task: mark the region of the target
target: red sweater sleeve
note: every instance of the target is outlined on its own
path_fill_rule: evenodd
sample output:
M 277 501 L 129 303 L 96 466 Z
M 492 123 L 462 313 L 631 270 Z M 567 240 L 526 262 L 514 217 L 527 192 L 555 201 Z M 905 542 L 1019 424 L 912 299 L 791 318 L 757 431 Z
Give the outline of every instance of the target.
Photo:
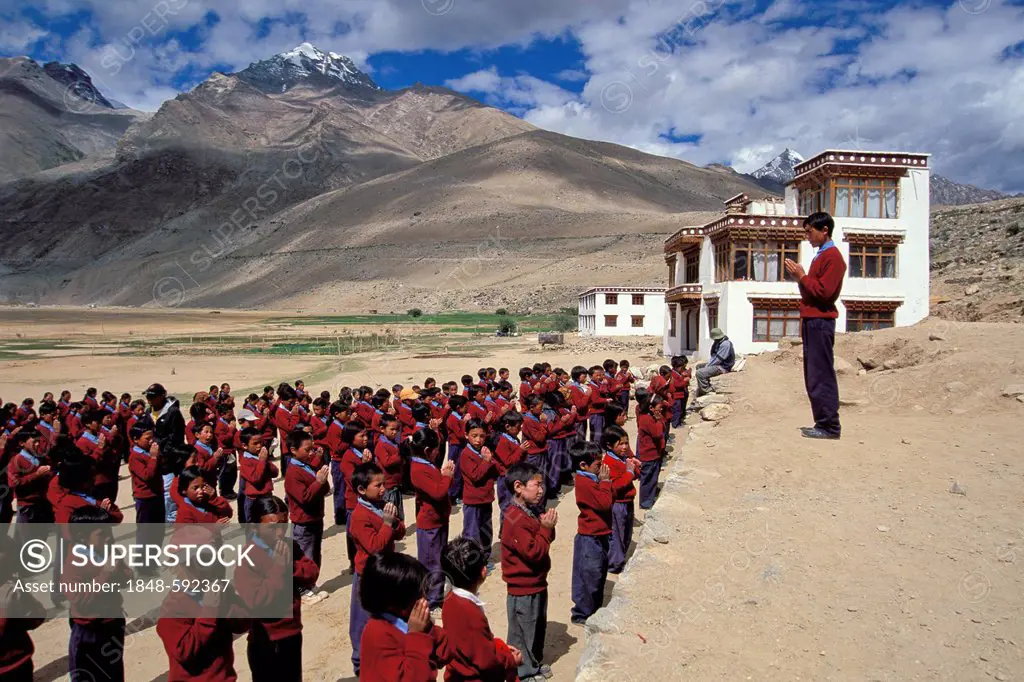
M 425 496 L 435 501 L 440 501 L 446 498 L 451 484 L 451 478 L 443 475 L 433 467 L 419 466 L 413 466 L 411 470 L 411 481 L 414 488 Z
M 820 253 L 812 262 L 808 272 L 798 282 L 801 295 L 801 317 L 815 317 L 836 318 L 838 313 L 834 305 L 840 294 L 847 267 L 838 248 L 832 247 Z

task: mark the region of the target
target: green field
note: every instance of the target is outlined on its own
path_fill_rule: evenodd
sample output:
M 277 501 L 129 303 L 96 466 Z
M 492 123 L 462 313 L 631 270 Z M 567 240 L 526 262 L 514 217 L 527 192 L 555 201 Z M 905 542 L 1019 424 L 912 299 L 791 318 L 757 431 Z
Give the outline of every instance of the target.
M 439 331 L 447 333 L 477 333 L 490 335 L 494 333 L 503 317 L 492 313 L 452 312 L 448 313 L 424 314 L 416 318 L 406 314 L 392 315 L 388 314 L 372 315 L 328 315 L 297 318 L 289 317 L 267 318 L 263 323 L 272 324 L 298 326 L 336 325 L 343 326 L 372 326 L 383 327 L 401 325 L 428 325 L 442 327 Z M 556 319 L 565 313 L 541 313 L 526 315 L 507 315 L 518 323 L 520 333 L 543 331 L 550 331 L 554 329 Z

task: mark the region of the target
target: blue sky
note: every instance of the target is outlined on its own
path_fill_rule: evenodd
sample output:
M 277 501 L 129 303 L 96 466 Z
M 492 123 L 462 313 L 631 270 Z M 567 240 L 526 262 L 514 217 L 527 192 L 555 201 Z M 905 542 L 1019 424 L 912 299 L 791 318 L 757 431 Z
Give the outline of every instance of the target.
M 1019 122 L 1024 99 L 1024 0 L 831 0 L 747 0 L 361 0 L 32 0 L 0 0 L 0 54 L 75 62 L 91 73 L 105 94 L 137 108 L 156 110 L 163 101 L 195 86 L 215 70 L 230 72 L 305 41 L 350 56 L 384 88 L 400 88 L 417 82 L 452 87 L 550 130 L 609 141 L 701 164 L 724 162 L 749 172 L 788 146 L 808 156 L 830 146 L 932 152 L 937 170 L 957 180 L 1010 191 L 1024 191 L 1024 132 Z

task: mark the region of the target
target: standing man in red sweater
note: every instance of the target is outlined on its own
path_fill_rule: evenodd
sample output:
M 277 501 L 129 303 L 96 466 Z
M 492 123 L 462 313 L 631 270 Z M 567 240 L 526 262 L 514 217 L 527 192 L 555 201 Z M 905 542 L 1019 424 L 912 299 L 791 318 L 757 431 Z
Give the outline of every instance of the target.
M 838 313 L 835 303 L 839 298 L 847 266 L 839 250 L 833 242 L 834 220 L 828 213 L 820 212 L 808 216 L 804 221 L 805 232 L 811 245 L 818 248 L 807 273 L 801 265 L 789 259 L 785 261 L 786 272 L 797 280 L 801 296 L 801 334 L 803 342 L 803 366 L 806 390 L 811 403 L 815 426 L 802 428 L 803 437 L 818 439 L 839 439 L 841 434 L 838 385 L 834 367 L 833 352 L 836 320 Z

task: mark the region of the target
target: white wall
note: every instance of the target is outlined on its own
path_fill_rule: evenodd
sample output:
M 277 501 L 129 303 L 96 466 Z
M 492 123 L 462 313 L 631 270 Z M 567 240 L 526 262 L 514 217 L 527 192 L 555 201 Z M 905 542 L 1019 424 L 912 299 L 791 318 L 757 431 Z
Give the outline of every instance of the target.
M 666 319 L 666 307 L 663 293 L 635 292 L 644 294 L 644 306 L 634 306 L 632 302 L 633 292 L 606 292 L 617 294 L 617 304 L 605 304 L 605 292 L 594 293 L 596 299 L 594 308 L 595 326 L 594 334 L 598 336 L 658 336 L 667 334 Z M 635 315 L 644 315 L 644 327 L 633 328 L 631 318 Z M 617 325 L 613 327 L 605 327 L 605 315 L 617 315 Z

